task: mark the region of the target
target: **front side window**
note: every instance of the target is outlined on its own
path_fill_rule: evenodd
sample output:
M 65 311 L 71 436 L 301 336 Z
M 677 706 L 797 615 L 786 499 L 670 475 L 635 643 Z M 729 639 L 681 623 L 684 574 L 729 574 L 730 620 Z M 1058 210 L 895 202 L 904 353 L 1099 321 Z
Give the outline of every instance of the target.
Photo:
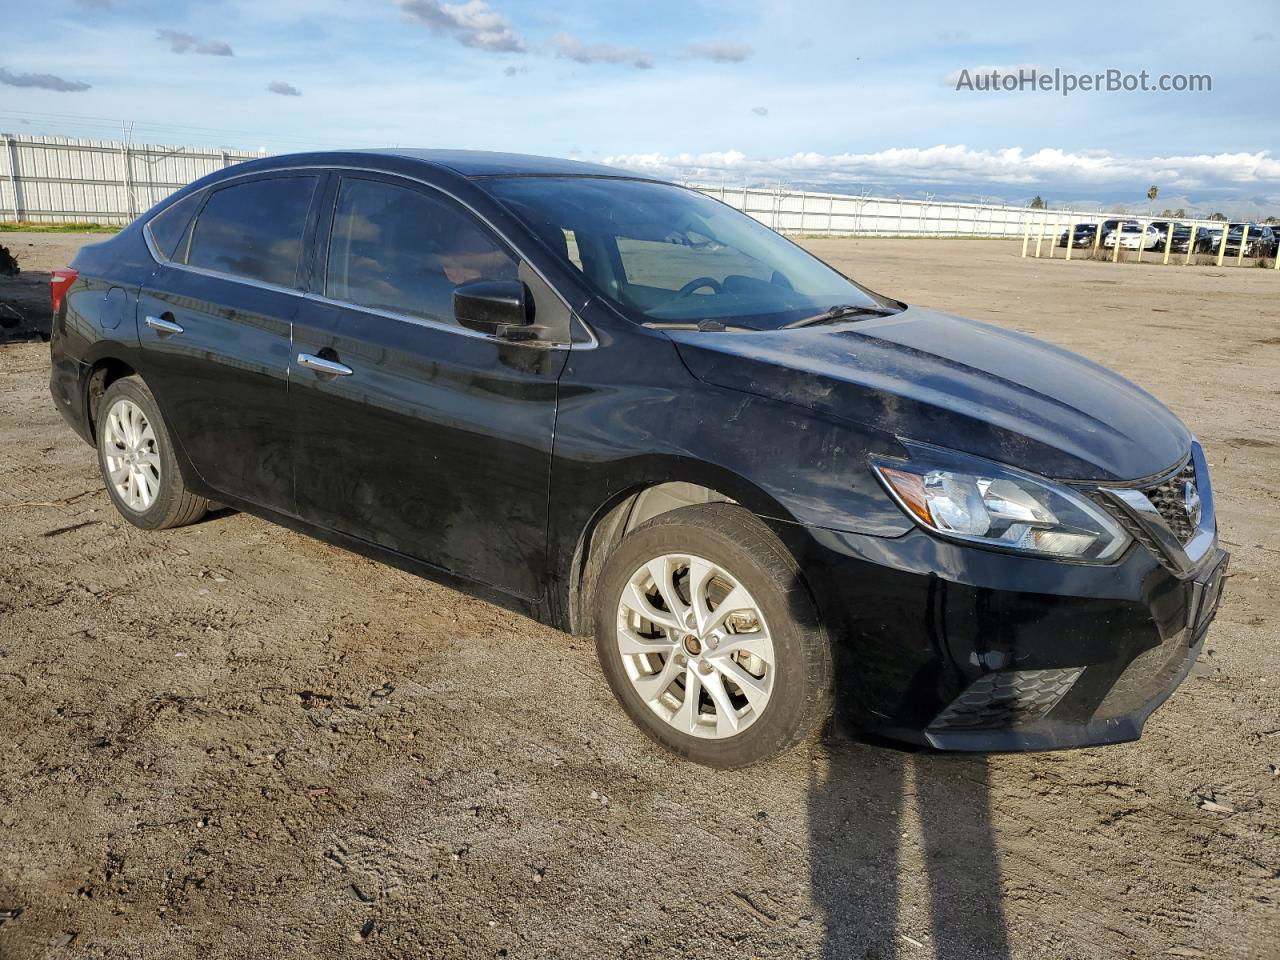
M 734 323 L 766 330 L 824 312 L 834 306 L 882 307 L 887 304 L 754 219 L 700 193 L 668 184 L 620 179 L 615 177 L 490 177 L 480 182 L 563 258 L 579 270 L 597 291 L 640 321 L 688 323 L 706 319 L 730 320 Z
M 311 202 L 317 183 L 317 177 L 282 177 L 240 183 L 215 191 L 197 218 L 186 262 L 191 265 L 243 278 L 285 286 L 294 286 L 301 254 L 304 231 Z
M 329 246 L 325 284 L 325 296 L 360 306 L 444 322 L 453 322 L 453 292 L 459 285 L 477 280 L 517 280 L 518 263 L 473 217 L 448 203 L 414 190 L 375 180 L 343 178 L 338 194 Z

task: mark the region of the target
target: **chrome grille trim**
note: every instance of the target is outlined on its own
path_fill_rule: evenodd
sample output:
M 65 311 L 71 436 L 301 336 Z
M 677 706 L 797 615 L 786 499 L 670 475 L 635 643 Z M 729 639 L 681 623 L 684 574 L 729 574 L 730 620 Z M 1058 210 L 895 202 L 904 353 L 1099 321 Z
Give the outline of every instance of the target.
M 1211 551 L 1216 541 L 1216 520 L 1207 464 L 1200 444 L 1193 440 L 1190 457 L 1154 483 L 1146 483 L 1138 487 L 1098 487 L 1090 491 L 1091 498 L 1102 505 L 1125 526 L 1132 536 L 1146 547 L 1160 564 L 1180 578 L 1189 577 Z M 1187 509 L 1186 484 L 1192 482 L 1199 504 L 1198 523 L 1193 525 Z

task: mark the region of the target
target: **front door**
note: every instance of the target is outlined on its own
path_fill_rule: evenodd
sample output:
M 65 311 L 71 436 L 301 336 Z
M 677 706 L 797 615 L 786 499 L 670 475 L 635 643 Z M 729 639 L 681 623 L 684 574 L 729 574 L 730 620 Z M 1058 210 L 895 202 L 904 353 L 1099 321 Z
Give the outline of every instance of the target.
M 275 176 L 242 180 L 212 191 L 172 260 L 163 264 L 140 293 L 137 316 L 140 341 L 146 359 L 145 376 L 177 441 L 202 479 L 217 492 L 285 512 L 293 512 L 292 440 L 289 435 L 287 392 L 292 319 L 300 303 L 299 277 L 304 235 L 319 180 L 318 176 Z
M 297 446 L 295 482 L 299 514 L 320 524 L 527 598 L 539 597 L 544 566 L 550 465 L 558 380 L 568 354 L 553 344 L 508 342 L 461 327 L 453 321 L 452 292 L 457 285 L 476 279 L 512 279 L 529 276 L 515 255 L 464 208 L 427 187 L 370 174 L 342 176 L 334 192 L 333 210 L 319 234 L 315 290 L 295 319 L 289 391 Z

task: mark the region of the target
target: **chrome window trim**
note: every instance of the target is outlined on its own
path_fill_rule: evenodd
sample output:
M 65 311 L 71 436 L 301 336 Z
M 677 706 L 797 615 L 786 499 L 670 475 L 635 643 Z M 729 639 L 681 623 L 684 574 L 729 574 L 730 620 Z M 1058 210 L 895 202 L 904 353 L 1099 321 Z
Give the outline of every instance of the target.
M 295 290 L 291 291 L 306 300 L 394 320 L 428 328 L 453 333 L 472 338 L 492 341 L 508 345 L 516 345 L 541 349 L 559 349 L 586 348 L 588 344 L 574 344 L 561 341 L 527 341 L 509 340 L 479 331 L 472 330 L 442 321 L 365 306 L 331 298 L 318 294 Z M 570 315 L 576 318 L 576 314 Z
M 180 200 L 175 200 L 158 211 L 143 224 L 142 233 L 149 252 L 158 264 L 215 278 L 229 280 L 269 290 L 290 293 L 306 299 L 467 336 L 506 344 L 542 349 L 585 350 L 598 348 L 599 342 L 594 332 L 557 288 L 533 262 L 519 245 L 514 243 L 485 216 L 464 200 L 445 188 L 411 175 L 368 167 L 326 164 L 308 164 L 265 170 L 248 171 L 223 178 L 203 189 L 214 189 L 239 179 L 298 171 L 338 172 L 344 171 L 373 174 L 416 183 L 442 194 L 462 206 L 512 249 L 562 303 L 569 312 L 571 327 L 575 322 L 589 337 L 589 342 L 537 341 L 508 340 L 443 322 L 368 307 L 315 294 L 293 287 L 283 287 L 265 282 L 176 262 L 161 256 L 150 233 L 150 223 Z

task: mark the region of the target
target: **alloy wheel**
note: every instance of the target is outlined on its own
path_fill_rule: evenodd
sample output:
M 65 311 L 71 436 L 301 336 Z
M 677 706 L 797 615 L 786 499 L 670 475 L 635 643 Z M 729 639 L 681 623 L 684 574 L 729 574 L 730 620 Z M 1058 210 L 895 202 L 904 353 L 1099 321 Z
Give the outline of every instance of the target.
M 160 456 L 154 431 L 141 407 L 131 400 L 122 398 L 113 403 L 106 414 L 102 436 L 103 454 L 109 478 L 120 500 L 131 510 L 141 513 L 149 509 L 159 495 L 161 475 Z
M 775 647 L 760 607 L 745 586 L 724 567 L 694 555 L 667 554 L 648 561 L 633 573 L 623 590 L 617 609 L 616 642 L 629 680 L 648 708 L 681 733 L 708 739 L 725 739 L 740 733 L 761 717 L 769 702 L 775 673 Z

